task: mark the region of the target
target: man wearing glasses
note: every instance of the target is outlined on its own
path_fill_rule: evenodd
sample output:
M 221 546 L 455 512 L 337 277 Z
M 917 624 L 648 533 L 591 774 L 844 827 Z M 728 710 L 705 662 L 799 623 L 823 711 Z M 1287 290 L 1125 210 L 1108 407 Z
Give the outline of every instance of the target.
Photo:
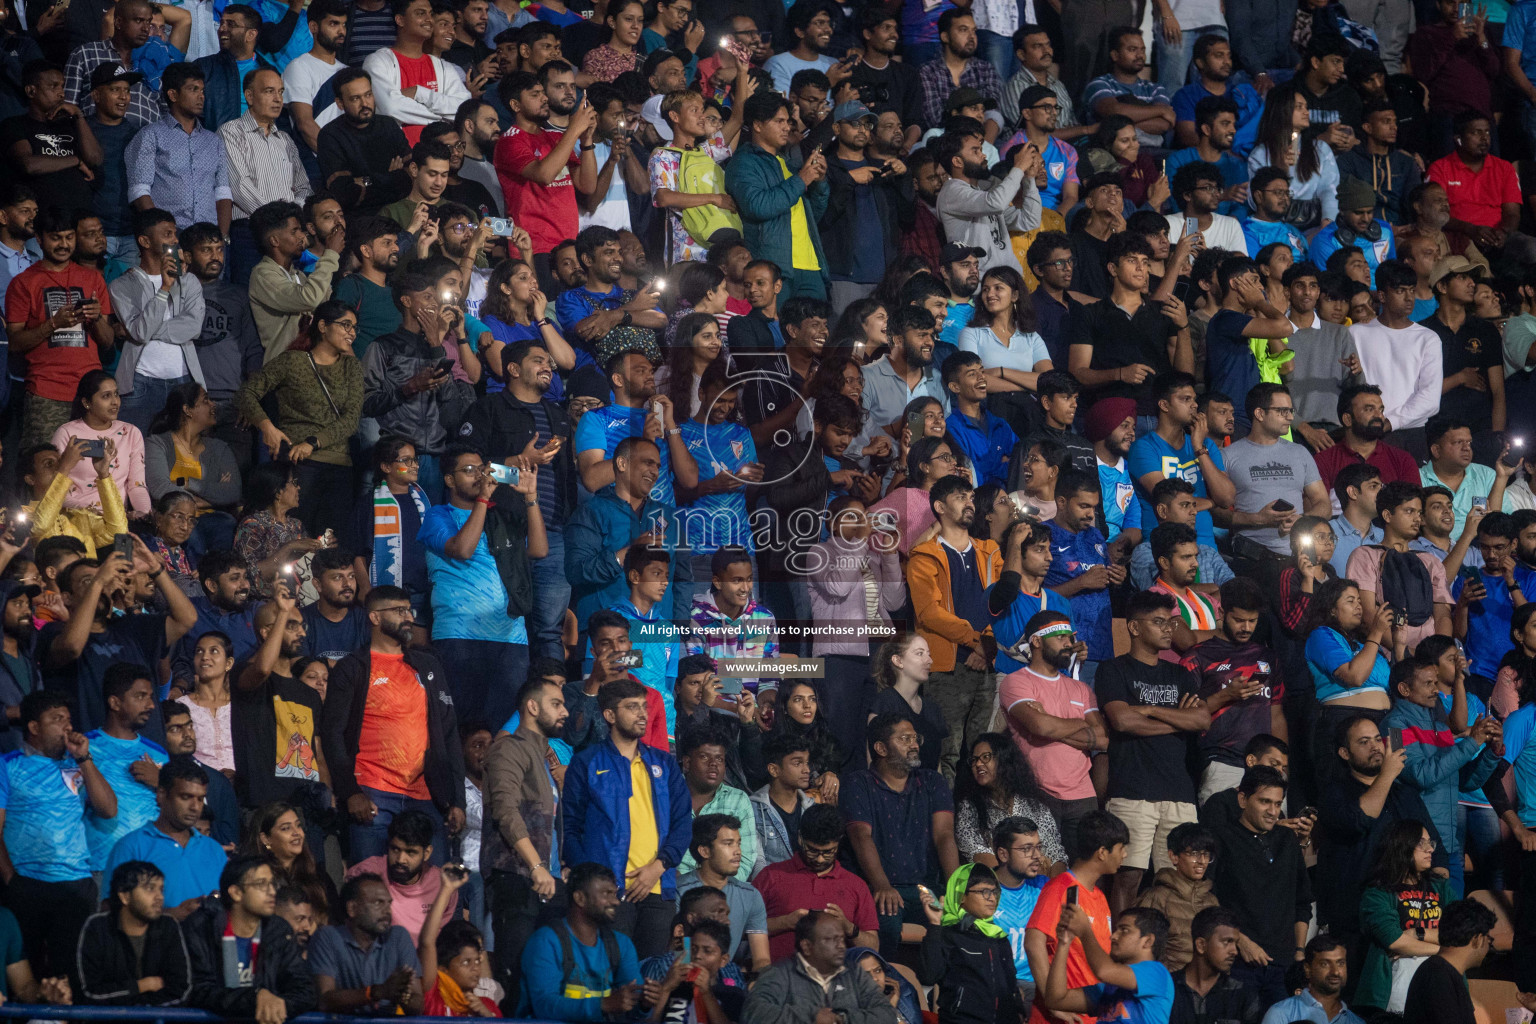
M 1004 155 L 1014 146 L 1027 141 L 1035 145 L 1041 155 L 1043 168 L 1036 180 L 1043 206 L 1052 210 L 1069 211 L 1076 205 L 1079 189 L 1076 149 L 1057 140 L 1053 135 L 1059 124 L 1061 105 L 1056 93 L 1046 85 L 1035 85 L 1024 90 L 1019 97 L 1020 131 L 1002 147 Z
M 1167 215 L 1169 240 L 1174 243 L 1182 240 L 1191 221 L 1195 222 L 1196 230 L 1207 248 L 1218 248 L 1238 253 L 1246 252 L 1246 240 L 1240 222 L 1235 218 L 1217 212 L 1226 190 L 1221 172 L 1215 164 L 1195 161 L 1180 168 L 1172 179 L 1172 193 L 1179 207 L 1179 211 Z
M 1075 261 L 1068 235 L 1059 231 L 1041 231 L 1027 250 L 1026 261 L 1039 283 L 1031 296 L 1036 315 L 1036 329 L 1045 342 L 1054 366 L 1066 367 L 1069 343 L 1065 328 L 1067 315 L 1082 301 L 1093 301 L 1088 297 L 1071 294 Z

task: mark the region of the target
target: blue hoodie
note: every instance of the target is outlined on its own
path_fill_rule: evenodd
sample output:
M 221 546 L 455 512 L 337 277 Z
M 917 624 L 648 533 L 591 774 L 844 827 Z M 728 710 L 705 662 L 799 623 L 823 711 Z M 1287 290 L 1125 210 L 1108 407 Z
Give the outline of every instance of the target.
M 1491 745 L 1480 745 L 1469 737 L 1458 739 L 1451 732 L 1447 716 L 1438 702 L 1430 709 L 1399 698 L 1381 723 L 1382 730 L 1401 729 L 1408 762 L 1400 780 L 1418 792 L 1438 831 L 1447 856 L 1454 858 L 1461 855 L 1461 844 L 1456 827 L 1458 794 L 1461 789 L 1477 790 L 1492 774 L 1499 760 Z
M 584 630 L 589 617 L 598 610 L 613 608 L 629 600 L 628 585 L 616 553 L 646 532 L 655 532 L 657 523 L 664 522 L 665 547 L 673 555 L 670 587 L 654 612 L 669 610 L 672 621 L 688 621 L 691 610 L 692 565 L 688 557 L 677 557 L 679 529 L 678 514 L 648 496 L 638 513 L 628 502 L 618 497 L 615 484 L 608 484 L 578 508 L 565 528 L 565 569 L 571 584 L 579 626 Z

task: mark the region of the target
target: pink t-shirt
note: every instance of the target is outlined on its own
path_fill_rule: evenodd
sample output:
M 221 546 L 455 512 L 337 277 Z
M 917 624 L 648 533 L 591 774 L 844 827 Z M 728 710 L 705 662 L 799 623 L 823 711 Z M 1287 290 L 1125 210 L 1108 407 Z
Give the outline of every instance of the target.
M 1026 731 L 1009 714 L 1008 727 L 1020 749 L 1030 764 L 1042 789 L 1057 800 L 1075 800 L 1096 796 L 1090 777 L 1091 762 L 1086 753 L 1063 742 L 1045 739 Z M 1037 702 L 1045 713 L 1059 718 L 1082 720 L 1087 714 L 1099 710 L 1093 691 L 1083 682 L 1061 675 L 1049 680 L 1024 667 L 1001 679 L 998 691 L 1000 704 L 1005 713 L 1020 701 Z
M 929 499 L 929 492 L 913 487 L 902 487 L 893 491 L 882 500 L 870 506 L 868 510 L 872 515 L 877 512 L 885 513 L 889 528 L 894 528 L 898 536 L 897 548 L 903 557 L 908 556 L 917 537 L 936 522 Z
M 1361 546 L 1352 553 L 1347 561 L 1345 576 L 1356 583 L 1361 591 L 1374 594 L 1378 607 L 1384 599 L 1381 580 L 1381 570 L 1384 552 L 1375 546 Z M 1443 563 L 1431 554 L 1418 551 L 1418 557 L 1430 573 L 1432 600 L 1435 604 L 1453 604 L 1454 600 L 1449 591 Z M 1432 615 L 1418 626 L 1409 626 L 1406 635 L 1406 645 L 1410 654 L 1422 639 L 1433 634 L 1435 630 L 1435 621 Z
M 416 883 L 409 885 L 399 885 L 389 880 L 386 856 L 367 857 L 346 871 L 345 878 L 349 879 L 365 872 L 377 874 L 384 879 L 393 899 L 392 908 L 393 923 L 406 929 L 414 944 L 418 939 L 428 914 L 441 886 L 441 870 L 433 866 L 427 866 Z M 445 921 L 452 918 L 457 908 L 457 893 L 450 897 L 444 916 Z

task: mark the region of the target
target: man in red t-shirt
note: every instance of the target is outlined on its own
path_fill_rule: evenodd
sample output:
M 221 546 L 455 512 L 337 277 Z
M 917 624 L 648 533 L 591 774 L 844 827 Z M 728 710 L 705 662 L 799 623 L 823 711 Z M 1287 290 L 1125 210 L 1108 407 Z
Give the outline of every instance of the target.
M 1449 199 L 1451 218 L 1444 230 L 1468 236 L 1484 253 L 1503 251 L 1523 263 L 1536 262 L 1536 239 L 1517 231 L 1522 211 L 1522 194 L 1517 174 L 1512 164 L 1490 153 L 1493 126 L 1487 115 L 1469 111 L 1458 115 L 1454 123 L 1455 151 L 1431 164 L 1426 179 L 1443 187 Z
M 419 140 L 424 126 L 437 121 L 452 122 L 459 106 L 470 98 L 467 87 L 458 74 L 450 70 L 441 58 L 433 56 L 425 50 L 434 33 L 433 4 L 428 0 L 393 0 L 392 6 L 397 32 L 395 45 L 372 52 L 362 64 L 370 76 L 379 112 L 399 120 L 408 141 L 414 146 Z
M 578 205 L 576 189 L 589 194 L 596 189 L 598 171 L 592 138 L 598 115 L 585 100 L 576 109 L 565 132 L 545 131 L 542 126 L 548 114 L 548 101 L 543 87 L 533 73 L 519 72 L 504 78 L 499 88 L 514 117 L 514 126 L 495 144 L 494 163 L 505 197 L 508 217 L 528 231 L 534 253 L 535 270 L 546 293 L 555 295 L 550 272 L 551 252 L 560 241 L 574 237 L 578 230 Z
M 111 352 L 115 338 L 106 318 L 112 308 L 104 279 L 100 271 L 74 263 L 75 227 L 73 211 L 45 206 L 37 215 L 34 229 L 43 255 L 41 260 L 11 280 L 5 294 L 4 312 L 11 354 L 24 356 L 27 364 L 22 449 L 49 442 L 55 430 L 69 420 L 78 382 L 89 371 L 102 369 L 101 354 Z
M 1025 949 L 1036 984 L 1046 977 L 1057 947 L 1056 929 L 1063 905 L 1072 899 L 1089 915 L 1095 938 L 1103 949 L 1110 940 L 1112 921 L 1106 896 L 1099 886 L 1101 881 L 1108 881 L 1119 868 L 1126 855 L 1129 831 L 1124 823 L 1107 811 L 1092 811 L 1079 820 L 1073 841 L 1067 851 L 1071 860 L 1071 868 L 1051 880 L 1041 892 L 1029 920 L 1025 936 Z M 1097 984 L 1099 980 L 1090 968 L 1080 943 L 1075 940 L 1068 955 L 1067 972 L 1069 989 Z M 1044 1011 L 1050 1010 L 1038 993 L 1031 1009 L 1030 1024 L 1048 1024 L 1051 1020 Z

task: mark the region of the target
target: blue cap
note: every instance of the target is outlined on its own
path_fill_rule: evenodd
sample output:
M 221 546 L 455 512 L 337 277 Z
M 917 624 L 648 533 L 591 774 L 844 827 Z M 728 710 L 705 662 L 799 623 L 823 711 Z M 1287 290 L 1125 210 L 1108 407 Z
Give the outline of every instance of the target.
M 850 100 L 837 105 L 833 112 L 833 120 L 835 124 L 866 119 L 874 119 L 875 115 L 865 104 L 856 100 Z

